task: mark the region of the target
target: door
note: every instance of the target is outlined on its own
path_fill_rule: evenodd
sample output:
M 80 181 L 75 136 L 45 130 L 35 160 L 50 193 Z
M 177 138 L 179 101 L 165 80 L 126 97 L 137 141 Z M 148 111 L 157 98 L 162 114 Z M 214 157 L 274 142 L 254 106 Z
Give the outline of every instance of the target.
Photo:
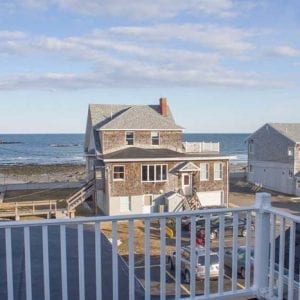
M 153 195 L 144 195 L 144 202 L 143 209 L 143 213 L 151 213 L 152 209 Z
M 182 176 L 182 186 L 183 194 L 186 196 L 191 196 L 192 194 L 192 175 L 188 173 L 183 173 Z
M 212 191 L 210 192 L 198 192 L 197 195 L 199 199 L 202 206 L 219 206 L 223 205 L 223 192 L 221 191 Z

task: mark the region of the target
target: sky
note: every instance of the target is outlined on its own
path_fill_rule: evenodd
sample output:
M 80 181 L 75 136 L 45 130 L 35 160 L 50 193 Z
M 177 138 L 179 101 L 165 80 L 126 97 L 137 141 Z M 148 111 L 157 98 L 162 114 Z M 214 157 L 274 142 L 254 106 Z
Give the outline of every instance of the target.
M 215 133 L 250 133 L 266 122 L 300 122 L 300 1 L 294 0 L 143 0 L 0 0 L 0 133 L 84 133 L 89 103 L 134 104 L 156 104 L 162 96 L 166 97 L 178 124 L 184 127 L 186 132 Z

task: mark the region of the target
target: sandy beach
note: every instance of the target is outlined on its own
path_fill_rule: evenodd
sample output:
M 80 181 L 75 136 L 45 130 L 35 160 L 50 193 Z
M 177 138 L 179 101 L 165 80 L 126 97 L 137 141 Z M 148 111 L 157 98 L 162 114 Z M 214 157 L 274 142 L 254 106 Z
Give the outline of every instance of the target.
M 76 181 L 80 181 L 85 179 L 85 166 L 83 165 L 59 164 L 54 165 L 20 165 L 4 166 L 0 166 L 0 184 L 30 183 L 41 182 L 59 182 Z

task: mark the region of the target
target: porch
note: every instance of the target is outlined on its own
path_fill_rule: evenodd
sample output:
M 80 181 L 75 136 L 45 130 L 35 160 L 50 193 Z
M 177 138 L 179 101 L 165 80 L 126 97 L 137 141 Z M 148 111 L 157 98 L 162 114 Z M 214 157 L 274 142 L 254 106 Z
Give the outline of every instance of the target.
M 218 142 L 182 142 L 183 146 L 184 152 L 189 153 L 208 153 L 212 152 L 215 153 L 219 153 L 220 151 L 220 143 Z
M 299 252 L 300 236 L 299 229 L 300 217 L 283 212 L 270 206 L 271 198 L 269 194 L 257 194 L 255 206 L 227 209 L 191 211 L 187 212 L 124 216 L 81 218 L 66 220 L 53 220 L 22 222 L 0 222 L 0 299 L 164 299 L 169 298 L 184 299 L 245 299 L 253 297 L 272 299 L 299 299 Z M 196 272 L 190 272 L 190 281 L 186 284 L 181 268 L 184 257 L 176 254 L 174 262 L 175 271 L 171 271 L 169 257 L 173 252 L 181 253 L 182 247 L 196 248 L 197 218 L 204 217 L 205 238 L 204 275 L 203 281 L 196 280 Z M 212 250 L 219 258 L 218 269 L 219 275 L 217 280 L 210 278 L 211 269 L 210 254 Z M 240 263 L 237 250 L 240 246 L 244 246 L 246 251 L 244 264 L 243 279 L 240 275 Z M 218 236 L 214 241 L 210 241 L 213 217 L 218 219 Z M 229 214 L 233 218 L 232 232 L 227 236 L 226 218 Z M 182 219 L 188 217 L 190 222 L 190 233 L 182 230 Z M 239 219 L 245 219 L 245 237 L 240 236 Z M 174 226 L 176 232 L 173 238 L 167 236 L 170 221 Z M 189 266 L 196 266 L 196 252 L 191 251 Z M 228 271 L 227 250 L 231 250 L 230 267 Z M 156 237 L 160 248 L 154 248 L 153 237 Z M 136 245 L 139 239 L 144 247 L 138 251 Z M 120 242 L 120 236 L 128 236 L 125 245 L 125 239 Z M 143 232 L 142 236 L 136 237 L 137 230 Z M 250 230 L 255 223 L 255 231 Z M 250 253 L 253 246 L 254 256 Z

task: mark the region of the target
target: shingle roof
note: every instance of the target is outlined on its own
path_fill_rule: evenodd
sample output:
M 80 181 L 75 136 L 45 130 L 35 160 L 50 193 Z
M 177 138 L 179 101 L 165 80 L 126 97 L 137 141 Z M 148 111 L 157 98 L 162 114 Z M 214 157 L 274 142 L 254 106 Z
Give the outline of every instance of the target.
M 118 105 L 96 104 L 90 105 L 90 110 L 92 126 L 96 129 L 112 130 L 113 129 L 119 130 L 134 129 L 148 129 L 173 130 L 171 129 L 181 130 L 182 128 L 176 124 L 171 113 L 170 109 L 168 109 L 169 112 L 167 117 L 162 116 L 160 113 L 160 105 Z
M 281 133 L 288 138 L 296 143 L 300 142 L 300 123 L 269 123 L 269 125 Z
M 111 159 L 163 159 L 184 158 L 199 158 L 203 157 L 208 158 L 221 157 L 221 155 L 219 154 L 188 154 L 180 152 L 178 152 L 168 149 L 147 149 L 134 147 L 131 147 L 120 150 L 104 155 L 104 160 Z

